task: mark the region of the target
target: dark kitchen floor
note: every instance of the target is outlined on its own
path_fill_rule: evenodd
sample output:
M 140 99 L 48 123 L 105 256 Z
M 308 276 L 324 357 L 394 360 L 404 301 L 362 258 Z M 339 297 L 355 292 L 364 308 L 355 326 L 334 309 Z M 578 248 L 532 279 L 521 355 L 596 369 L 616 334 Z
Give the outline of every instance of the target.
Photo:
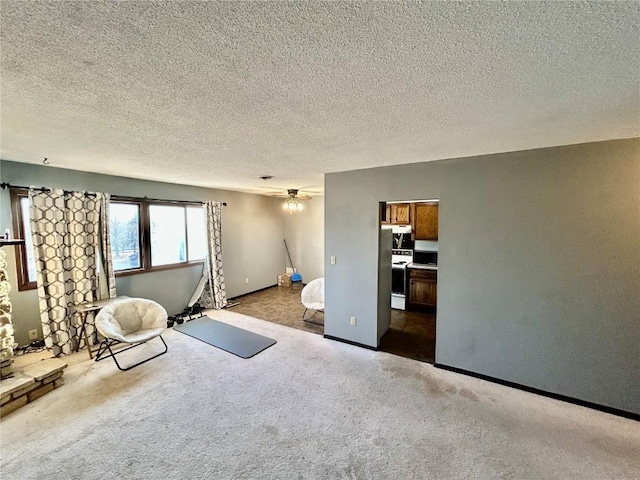
M 433 363 L 435 358 L 435 333 L 436 329 L 435 314 L 418 312 L 410 312 L 391 309 L 391 324 L 389 329 L 382 338 L 378 350 L 425 362 Z
M 250 316 L 294 328 L 317 334 L 323 335 L 323 327 L 305 322 L 301 319 L 305 308 L 300 301 L 301 286 L 285 287 L 278 287 L 274 286 L 257 292 L 230 299 L 229 302 L 239 302 L 239 305 L 229 308 L 230 311 Z M 428 362 L 434 362 L 435 340 L 435 314 L 392 310 L 391 326 L 381 340 L 378 350 L 421 361 Z M 324 319 L 324 313 L 311 311 L 306 314 L 311 320 L 322 323 Z

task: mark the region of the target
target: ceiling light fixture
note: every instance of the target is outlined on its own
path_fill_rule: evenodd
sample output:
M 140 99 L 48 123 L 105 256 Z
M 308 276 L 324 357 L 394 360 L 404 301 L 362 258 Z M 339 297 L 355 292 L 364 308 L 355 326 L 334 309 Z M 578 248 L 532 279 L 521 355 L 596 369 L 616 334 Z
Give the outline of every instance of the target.
M 286 199 L 283 205 L 283 209 L 290 214 L 303 210 L 303 204 L 297 196 L 298 190 L 296 189 L 289 189 L 288 192 L 289 198 Z

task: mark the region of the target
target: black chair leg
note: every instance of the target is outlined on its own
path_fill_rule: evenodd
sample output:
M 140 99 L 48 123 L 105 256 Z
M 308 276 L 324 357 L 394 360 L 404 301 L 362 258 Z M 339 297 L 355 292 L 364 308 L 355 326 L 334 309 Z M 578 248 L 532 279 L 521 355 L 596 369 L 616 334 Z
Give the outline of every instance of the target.
M 111 349 L 112 346 L 121 342 L 111 339 L 106 339 L 102 341 L 95 359 L 96 362 L 111 357 L 114 361 L 118 369 L 122 371 L 126 371 L 160 356 L 168 352 L 168 346 L 160 334 L 158 336 L 164 345 L 165 349 L 161 352 L 146 359 L 125 368 L 121 367 L 116 357 L 118 354 L 135 347 L 145 344 L 146 342 L 137 343 L 116 352 Z M 110 355 L 104 355 L 108 351 Z
M 324 323 L 320 323 L 312 320 L 310 319 L 313 317 L 305 318 L 305 315 L 308 309 L 306 307 L 302 317 L 303 321 L 307 322 L 308 323 L 320 326 L 324 326 Z M 323 310 L 317 310 L 320 312 L 324 313 Z

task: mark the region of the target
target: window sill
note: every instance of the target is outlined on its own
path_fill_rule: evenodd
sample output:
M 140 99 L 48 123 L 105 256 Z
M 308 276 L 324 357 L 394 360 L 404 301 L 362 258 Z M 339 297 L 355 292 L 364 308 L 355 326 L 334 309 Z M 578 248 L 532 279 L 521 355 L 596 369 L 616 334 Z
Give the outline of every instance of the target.
M 114 272 L 116 277 L 123 277 L 135 275 L 182 268 L 204 265 L 204 260 L 199 261 L 195 261 L 169 265 L 158 266 L 145 269 L 135 269 Z M 22 291 L 37 290 L 37 282 L 29 282 L 29 283 L 18 285 L 18 291 Z
M 204 264 L 204 260 L 199 260 L 197 261 L 186 262 L 175 264 L 165 265 L 146 268 L 141 268 L 128 270 L 116 271 L 115 274 L 116 277 L 123 277 L 141 274 L 150 273 L 161 271 L 177 269 L 182 268 L 191 267 Z
M 33 290 L 37 289 L 37 282 L 27 282 L 29 283 L 19 284 L 18 287 L 18 291 L 26 291 Z

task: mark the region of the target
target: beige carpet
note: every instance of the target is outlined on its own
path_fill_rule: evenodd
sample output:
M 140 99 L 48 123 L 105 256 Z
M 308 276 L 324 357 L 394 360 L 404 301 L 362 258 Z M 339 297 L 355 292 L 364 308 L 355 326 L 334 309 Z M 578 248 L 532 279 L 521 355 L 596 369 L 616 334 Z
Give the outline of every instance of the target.
M 636 422 L 437 369 L 427 364 L 327 340 L 319 336 L 222 310 L 208 315 L 278 340 L 277 344 L 247 361 L 173 330 L 166 331 L 169 353 L 128 372 L 119 372 L 111 360 L 94 364 L 83 351 L 71 357 L 64 386 L 1 420 L 1 476 L 7 479 L 381 479 L 637 479 L 640 471 L 640 425 Z M 127 353 L 143 354 L 150 344 Z

